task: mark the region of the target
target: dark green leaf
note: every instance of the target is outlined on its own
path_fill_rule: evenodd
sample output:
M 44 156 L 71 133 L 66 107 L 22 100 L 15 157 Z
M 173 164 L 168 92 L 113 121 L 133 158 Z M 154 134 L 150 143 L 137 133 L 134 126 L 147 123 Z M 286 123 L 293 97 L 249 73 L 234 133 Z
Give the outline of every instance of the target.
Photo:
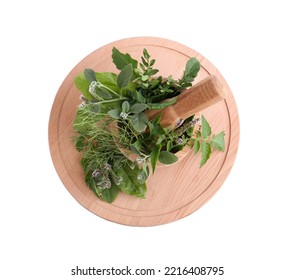
M 130 109 L 130 113 L 131 112 L 136 114 L 142 112 L 146 109 L 149 107 L 148 106 L 147 104 L 137 103 L 133 105 L 132 105 Z
M 91 69 L 85 69 L 84 72 L 85 77 L 89 82 L 96 81 L 96 76 L 95 72 Z
M 198 72 L 200 69 L 200 64 L 198 60 L 194 57 L 192 57 L 187 61 L 184 73 L 184 76 L 189 76 L 195 78 L 197 76 Z
M 130 122 L 134 129 L 138 132 L 142 132 L 146 129 L 148 121 L 148 118 L 146 114 L 142 112 L 138 114 L 134 114 L 134 115 L 130 117 Z
M 101 98 L 105 100 L 112 99 L 112 96 L 107 89 L 103 88 L 98 88 L 100 89 L 96 89 L 96 94 L 98 94 Z
M 202 137 L 205 139 L 209 136 L 211 135 L 211 128 L 208 122 L 202 114 L 201 119 L 201 123 Z
M 144 58 L 147 60 L 149 60 L 150 56 L 147 50 L 144 48 L 143 51 Z
M 211 152 L 211 148 L 210 144 L 205 142 L 204 140 L 201 144 L 201 160 L 200 167 L 201 167 L 206 163 L 210 156 Z
M 156 115 L 156 117 L 152 120 L 152 124 L 159 124 L 160 121 L 162 116 L 162 112 L 160 112 L 160 113 Z
M 194 144 L 193 148 L 194 154 L 197 154 L 198 150 L 199 152 L 200 146 L 200 141 L 197 139 L 194 140 Z
M 167 143 L 167 148 L 166 146 L 167 151 L 170 151 L 172 147 L 172 142 L 170 139 Z
M 153 66 L 155 64 L 156 60 L 154 59 L 153 58 L 150 62 L 150 66 Z
M 100 107 L 99 104 L 93 103 L 91 103 L 87 105 L 89 107 L 89 111 L 93 112 L 94 113 L 98 113 L 100 111 Z
M 107 203 L 112 203 L 116 198 L 119 192 L 119 188 L 113 184 L 111 188 L 109 189 L 104 189 L 99 197 L 101 199 L 104 201 L 109 202 Z
M 133 98 L 141 103 L 146 103 L 146 100 L 143 96 L 139 91 L 136 91 L 132 93 L 131 97 L 133 97 Z
M 151 164 L 152 168 L 152 172 L 154 173 L 158 159 L 160 153 L 161 147 L 160 145 L 156 146 L 155 146 L 150 155 Z
M 172 98 L 166 101 L 159 103 L 148 103 L 148 105 L 149 109 L 156 110 L 162 109 L 172 105 L 176 103 L 177 99 L 177 97 L 173 97 L 175 98 Z
M 122 112 L 127 112 L 125 113 L 129 112 L 130 108 L 130 105 L 128 101 L 124 101 L 122 104 Z
M 160 71 L 157 69 L 152 69 L 148 74 L 151 76 L 156 74 Z
M 211 146 L 212 146 L 218 150 L 220 151 L 224 151 L 225 147 L 224 134 L 225 136 L 224 132 L 222 132 L 216 135 L 212 135 L 214 136 L 212 137 L 210 142 Z
M 166 151 L 161 151 L 159 155 L 159 161 L 164 164 L 170 164 L 174 163 L 178 160 L 177 155 L 176 157 L 173 153 Z
M 133 68 L 131 64 L 129 64 L 125 66 L 120 73 L 117 78 L 117 83 L 118 87 L 122 89 L 123 88 L 127 87 L 129 84 L 133 75 Z
M 113 62 L 119 70 L 122 70 L 126 65 L 131 64 L 134 70 L 136 67 L 137 69 L 138 61 L 132 58 L 128 53 L 126 54 L 121 53 L 117 48 L 113 47 L 112 52 L 112 56 Z
M 117 109 L 113 109 L 107 112 L 109 116 L 110 116 L 115 119 L 120 119 L 120 111 Z

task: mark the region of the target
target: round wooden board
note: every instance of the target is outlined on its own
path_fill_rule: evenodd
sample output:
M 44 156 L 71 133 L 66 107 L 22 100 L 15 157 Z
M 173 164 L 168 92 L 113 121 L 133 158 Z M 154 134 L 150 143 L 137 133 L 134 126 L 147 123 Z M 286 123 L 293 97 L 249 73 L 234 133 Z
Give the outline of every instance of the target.
M 49 142 L 51 154 L 57 172 L 65 186 L 75 199 L 88 210 L 105 219 L 122 224 L 136 226 L 150 226 L 168 223 L 184 217 L 194 212 L 210 199 L 221 186 L 228 175 L 235 159 L 239 140 L 239 122 L 237 108 L 232 94 L 225 80 L 213 65 L 199 53 L 179 43 L 165 39 L 149 37 L 140 37 L 138 38 L 129 38 L 114 42 L 96 50 L 85 58 L 71 71 L 62 84 L 57 94 L 52 108 L 49 125 Z M 205 166 L 199 170 L 200 154 L 194 155 L 192 151 L 181 161 L 171 166 L 158 168 L 155 173 L 147 180 L 147 194 L 145 200 L 120 193 L 114 203 L 109 204 L 98 199 L 95 195 L 85 184 L 82 169 L 80 164 L 81 154 L 76 151 L 72 138 L 75 132 L 72 127 L 77 107 L 81 102 L 79 93 L 74 84 L 74 78 L 86 68 L 93 68 L 96 72 L 103 71 L 118 72 L 112 62 L 111 53 L 113 46 L 123 52 L 127 52 L 139 60 L 142 54 L 143 48 L 147 49 L 151 56 L 156 59 L 156 68 L 160 70 L 159 74 L 166 77 L 172 75 L 177 78 L 181 76 L 187 60 L 194 55 L 201 63 L 201 69 L 195 81 L 195 84 L 209 75 L 215 75 L 222 83 L 225 93 L 225 100 L 207 109 L 202 112 L 210 123 L 214 132 L 225 131 L 226 148 L 224 152 L 214 151 Z

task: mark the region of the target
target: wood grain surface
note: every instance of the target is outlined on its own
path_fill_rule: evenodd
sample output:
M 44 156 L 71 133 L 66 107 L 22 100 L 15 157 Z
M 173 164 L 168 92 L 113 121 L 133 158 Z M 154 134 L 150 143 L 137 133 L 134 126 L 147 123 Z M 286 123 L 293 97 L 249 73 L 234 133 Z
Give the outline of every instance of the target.
M 63 82 L 56 96 L 52 107 L 49 124 L 49 144 L 52 159 L 57 172 L 64 185 L 74 198 L 84 207 L 95 214 L 107 220 L 126 225 L 137 226 L 150 226 L 163 224 L 178 220 L 192 213 L 198 209 L 212 197 L 221 186 L 227 177 L 234 162 L 237 151 L 239 139 L 239 122 L 237 108 L 231 90 L 222 76 L 214 66 L 202 55 L 190 48 L 179 43 L 165 39 L 149 37 L 138 37 L 125 39 L 103 46 L 89 55 L 76 65 Z M 97 71 L 105 71 L 118 72 L 112 62 L 111 51 L 114 46 L 123 52 L 127 52 L 139 60 L 144 47 L 156 61 L 155 67 L 160 70 L 159 74 L 165 77 L 172 75 L 176 78 L 181 77 L 187 60 L 194 55 L 201 63 L 201 68 L 195 82 L 196 84 L 209 76 L 214 75 L 220 83 L 225 96 L 223 100 L 201 111 L 210 123 L 213 131 L 218 132 L 224 130 L 226 145 L 225 152 L 214 151 L 205 166 L 199 169 L 200 155 L 195 156 L 191 150 L 184 159 L 174 165 L 160 168 L 147 181 L 147 194 L 145 200 L 121 193 L 113 203 L 109 204 L 98 199 L 95 195 L 86 185 L 84 181 L 82 168 L 80 164 L 81 154 L 76 151 L 72 138 L 75 133 L 72 126 L 77 107 L 81 102 L 79 98 L 80 95 L 74 84 L 74 78 L 86 68 L 91 68 Z

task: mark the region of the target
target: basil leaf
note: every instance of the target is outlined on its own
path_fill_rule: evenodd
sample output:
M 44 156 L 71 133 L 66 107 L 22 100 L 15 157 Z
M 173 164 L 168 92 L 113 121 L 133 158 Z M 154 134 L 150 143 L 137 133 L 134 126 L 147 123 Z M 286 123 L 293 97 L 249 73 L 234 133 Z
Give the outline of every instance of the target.
M 106 189 L 102 190 L 101 195 L 99 195 L 99 198 L 106 202 L 111 203 L 115 200 L 119 192 L 119 188 L 115 185 L 113 184 L 110 189 Z
M 187 76 L 195 78 L 197 76 L 198 72 L 200 69 L 200 64 L 198 60 L 197 60 L 194 56 L 187 61 L 184 73 L 184 76 Z M 189 81 L 184 80 L 187 82 Z
M 205 141 L 201 143 L 201 160 L 200 167 L 201 167 L 206 163 L 210 156 L 211 152 L 211 145 Z
M 131 105 L 130 112 L 137 114 L 144 111 L 144 110 L 148 108 L 148 105 L 147 104 L 138 103 L 134 104 L 132 107 Z
M 138 197 L 145 197 L 146 190 L 146 185 L 144 182 L 143 184 L 138 182 L 137 178 L 140 171 L 140 170 L 137 165 L 132 170 L 127 164 L 121 168 L 116 170 L 116 174 L 122 178 L 122 180 L 118 186 L 120 190 L 127 194 L 134 195 Z
M 212 146 L 218 150 L 220 151 L 224 151 L 225 147 L 224 134 L 225 136 L 224 132 L 222 132 L 216 135 L 212 135 L 214 136 L 212 137 L 210 142 L 211 146 Z
M 122 70 L 126 65 L 131 64 L 134 70 L 136 67 L 137 69 L 138 61 L 132 58 L 128 53 L 126 54 L 121 53 L 117 48 L 113 47 L 112 52 L 112 58 L 113 62 L 119 70 Z
M 202 114 L 201 120 L 201 124 L 202 136 L 205 140 L 209 135 L 210 137 L 211 132 L 211 128 L 209 124 L 203 115 Z
M 154 173 L 156 167 L 160 152 L 161 148 L 161 146 L 159 145 L 157 146 L 155 146 L 150 155 L 151 164 L 152 168 L 152 172 Z
M 159 158 L 158 158 L 161 163 L 166 164 L 170 164 L 174 163 L 178 160 L 177 155 L 176 157 L 173 153 L 166 151 L 161 151 L 159 155 Z
M 133 68 L 131 64 L 129 64 L 125 66 L 120 73 L 117 78 L 117 84 L 120 89 L 127 87 L 130 82 L 133 75 Z

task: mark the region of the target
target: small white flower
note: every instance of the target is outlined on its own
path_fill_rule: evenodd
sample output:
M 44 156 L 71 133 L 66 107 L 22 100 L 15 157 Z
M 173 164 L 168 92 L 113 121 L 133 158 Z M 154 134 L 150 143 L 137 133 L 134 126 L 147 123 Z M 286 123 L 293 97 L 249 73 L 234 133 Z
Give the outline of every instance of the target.
M 137 176 L 137 180 L 142 180 L 143 178 L 142 174 L 140 172 Z
M 83 101 L 79 106 L 80 109 L 84 108 L 86 105 L 85 101 L 84 103 Z
M 96 81 L 92 81 L 89 87 L 89 91 L 91 95 L 95 95 L 96 93 L 96 89 L 97 85 L 98 85 Z
M 183 119 L 178 119 L 176 122 L 176 127 L 178 127 L 182 125 L 184 121 Z
M 139 164 L 143 162 L 145 160 L 141 157 L 137 157 L 136 160 L 138 164 L 139 162 Z
M 128 114 L 124 112 L 123 112 L 121 112 L 120 115 L 121 118 L 125 120 L 126 118 L 127 120 Z
M 183 145 L 184 144 L 184 140 L 182 138 L 178 138 L 176 141 L 178 144 Z
M 96 168 L 92 173 L 92 177 L 96 177 L 100 175 L 100 173 L 99 169 Z

